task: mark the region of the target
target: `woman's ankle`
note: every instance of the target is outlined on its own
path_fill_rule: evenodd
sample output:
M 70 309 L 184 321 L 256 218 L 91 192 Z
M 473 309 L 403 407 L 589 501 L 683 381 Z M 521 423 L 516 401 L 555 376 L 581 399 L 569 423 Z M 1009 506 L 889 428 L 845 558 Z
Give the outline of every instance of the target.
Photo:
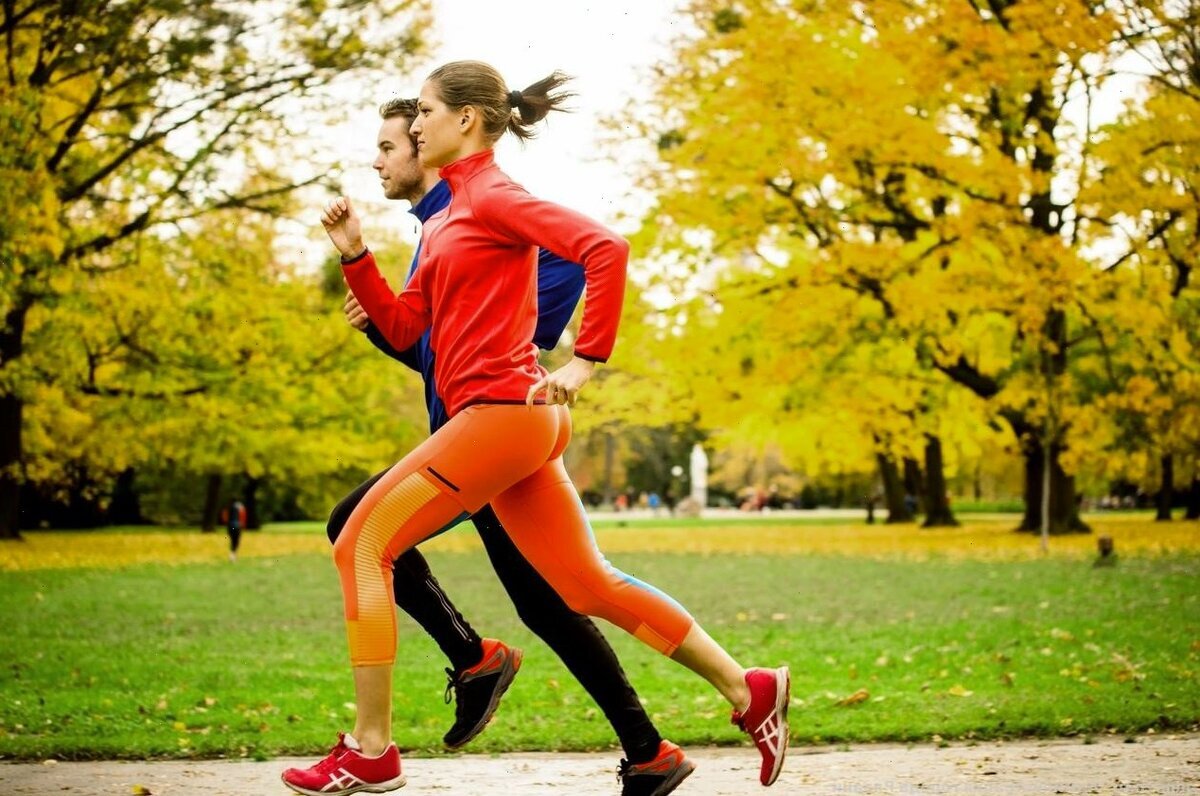
M 385 752 L 392 740 L 383 733 L 359 729 L 351 735 L 359 746 L 360 753 L 366 757 L 377 757 Z

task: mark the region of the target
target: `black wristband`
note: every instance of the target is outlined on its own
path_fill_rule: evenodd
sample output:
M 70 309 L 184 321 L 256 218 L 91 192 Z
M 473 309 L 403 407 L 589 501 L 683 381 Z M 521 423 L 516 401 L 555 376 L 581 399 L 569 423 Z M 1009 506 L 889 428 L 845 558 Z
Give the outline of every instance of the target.
M 353 263 L 365 257 L 369 252 L 369 248 L 364 247 L 364 249 L 358 254 L 348 258 L 344 255 L 340 257 L 341 264 L 345 265 Z

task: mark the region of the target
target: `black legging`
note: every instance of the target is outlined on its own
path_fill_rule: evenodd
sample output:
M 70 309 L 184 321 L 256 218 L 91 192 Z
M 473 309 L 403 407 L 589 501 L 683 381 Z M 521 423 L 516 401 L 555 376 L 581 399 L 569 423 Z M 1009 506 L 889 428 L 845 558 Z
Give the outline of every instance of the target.
M 640 703 L 611 646 L 589 617 L 573 612 L 516 548 L 490 506 L 485 506 L 471 517 L 494 569 L 524 624 L 553 650 L 599 706 L 614 729 L 629 760 L 640 763 L 655 756 L 661 737 Z M 410 616 L 435 640 L 457 670 L 467 668 L 481 660 L 482 652 L 480 637 L 455 607 L 432 574 L 423 555 L 414 547 L 396 559 L 393 580 L 396 604 Z M 360 485 L 338 504 L 330 515 L 327 530 L 331 542 L 335 541 L 356 505 L 386 470 Z

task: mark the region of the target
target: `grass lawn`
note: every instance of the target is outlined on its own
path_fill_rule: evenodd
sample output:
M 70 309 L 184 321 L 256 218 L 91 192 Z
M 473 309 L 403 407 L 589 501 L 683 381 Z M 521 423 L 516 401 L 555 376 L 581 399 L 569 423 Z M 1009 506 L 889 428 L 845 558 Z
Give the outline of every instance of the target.
M 1051 556 L 1040 556 L 1033 538 L 1012 533 L 1007 523 L 977 523 L 947 532 L 859 525 L 710 524 L 658 527 L 646 535 L 635 526 L 596 529 L 612 563 L 673 593 L 743 663 L 793 667 L 793 743 L 1106 733 L 1195 728 L 1200 722 L 1200 530 L 1195 523 L 1154 524 L 1141 517 L 1097 520 L 1096 531 L 1113 535 L 1122 558 L 1114 568 L 1091 567 L 1094 538 L 1053 539 Z M 337 580 L 317 524 L 274 528 L 242 539 L 246 555 L 235 565 L 224 560 L 224 536 L 177 532 L 33 533 L 26 542 L 0 544 L 0 614 L 5 617 L 5 642 L 0 649 L 0 759 L 244 756 L 324 752 L 337 730 L 351 727 L 353 710 Z M 615 743 L 611 730 L 593 704 L 544 645 L 521 627 L 470 532 L 461 528 L 428 545 L 433 570 L 480 631 L 526 647 L 526 663 L 491 728 L 471 745 L 471 751 L 607 748 Z M 608 634 L 650 712 L 665 735 L 683 744 L 742 742 L 721 699 L 699 679 L 613 629 Z M 395 736 L 402 748 L 435 753 L 453 712 L 442 701 L 444 658 L 415 625 L 403 617 L 396 675 Z

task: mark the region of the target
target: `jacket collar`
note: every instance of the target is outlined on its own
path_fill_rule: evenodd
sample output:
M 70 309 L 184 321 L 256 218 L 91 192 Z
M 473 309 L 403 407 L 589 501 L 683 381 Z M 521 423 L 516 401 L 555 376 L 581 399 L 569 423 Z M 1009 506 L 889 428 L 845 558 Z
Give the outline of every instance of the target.
M 412 206 L 408 211 L 422 223 L 447 206 L 451 197 L 449 185 L 445 180 L 441 180 L 430 189 L 419 202 Z
M 439 175 L 450 184 L 452 190 L 456 190 L 462 187 L 470 178 L 492 166 L 494 162 L 494 150 L 490 148 L 460 159 L 439 169 Z

